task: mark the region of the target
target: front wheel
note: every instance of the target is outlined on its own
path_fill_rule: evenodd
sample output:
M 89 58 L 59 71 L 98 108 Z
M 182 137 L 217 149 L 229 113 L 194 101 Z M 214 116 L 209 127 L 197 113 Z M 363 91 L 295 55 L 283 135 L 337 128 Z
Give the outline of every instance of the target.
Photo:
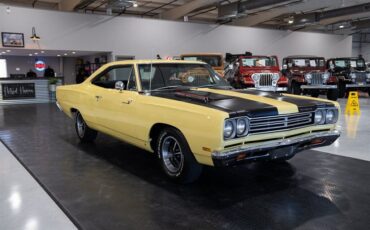
M 334 101 L 338 101 L 337 100 L 339 96 L 339 90 L 337 89 L 329 89 L 327 93 L 327 99 Z
M 344 98 L 346 94 L 346 85 L 344 81 L 340 81 L 338 85 L 339 94 L 338 95 L 339 98 Z
M 87 125 L 82 116 L 80 112 L 76 112 L 75 119 L 75 126 L 76 132 L 81 142 L 91 142 L 95 140 L 97 136 L 97 131 L 92 129 L 89 127 Z
M 316 98 L 319 97 L 320 93 L 318 90 L 315 90 L 311 92 L 311 97 L 312 97 Z
M 202 166 L 196 160 L 193 154 L 190 149 L 186 140 L 182 133 L 176 129 L 168 127 L 168 128 L 163 129 L 158 138 L 157 145 L 157 151 L 160 161 L 162 168 L 167 176 L 177 182 L 182 183 L 189 183 L 193 182 L 198 179 L 202 171 Z

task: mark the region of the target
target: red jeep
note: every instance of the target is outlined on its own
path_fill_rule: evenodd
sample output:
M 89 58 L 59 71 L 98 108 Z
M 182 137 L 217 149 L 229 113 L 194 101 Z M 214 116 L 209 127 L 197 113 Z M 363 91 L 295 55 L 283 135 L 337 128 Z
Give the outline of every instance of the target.
M 283 59 L 283 68 L 282 72 L 289 80 L 289 92 L 297 95 L 304 94 L 308 94 L 314 97 L 318 97 L 322 93 L 326 93 L 328 99 L 336 101 L 339 95 L 338 86 L 337 88 L 338 82 L 337 77 L 331 75 L 326 69 L 325 64 L 325 60 L 323 57 L 307 56 L 290 56 Z
M 277 91 L 281 92 L 283 91 L 287 91 L 288 87 L 288 82 L 287 78 L 282 75 L 279 68 L 278 60 L 276 56 L 271 56 L 253 55 L 247 52 L 245 55 L 235 55 L 227 54 L 227 59 L 234 67 L 230 68 L 235 68 L 235 72 L 230 80 L 232 85 L 236 88 L 253 88 L 265 91 Z

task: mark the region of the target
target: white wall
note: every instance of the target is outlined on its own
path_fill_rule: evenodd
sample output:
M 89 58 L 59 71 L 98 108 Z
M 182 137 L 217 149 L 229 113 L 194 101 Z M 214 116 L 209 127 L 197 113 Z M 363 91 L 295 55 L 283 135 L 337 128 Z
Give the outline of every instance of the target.
M 25 8 L 11 7 L 11 13 L 7 14 L 4 6 L 0 6 L 0 31 L 25 33 L 26 48 L 34 48 L 68 50 L 80 50 L 111 51 L 115 55 L 132 55 L 138 58 L 154 58 L 158 52 L 162 56 L 191 52 L 229 52 L 240 53 L 248 50 L 258 54 L 277 54 L 280 59 L 285 56 L 296 54 L 315 55 L 328 57 L 345 56 L 352 56 L 352 37 L 316 33 L 294 32 L 241 27 L 188 23 L 160 20 L 145 19 L 126 17 L 115 17 L 41 10 Z M 41 38 L 40 44 L 34 43 L 29 39 L 32 26 L 36 26 L 36 32 Z
M 366 61 L 370 61 L 370 44 L 366 43 L 363 43 L 360 48 L 360 46 L 359 43 L 354 43 L 353 46 L 353 51 L 352 56 L 357 56 L 361 54 Z

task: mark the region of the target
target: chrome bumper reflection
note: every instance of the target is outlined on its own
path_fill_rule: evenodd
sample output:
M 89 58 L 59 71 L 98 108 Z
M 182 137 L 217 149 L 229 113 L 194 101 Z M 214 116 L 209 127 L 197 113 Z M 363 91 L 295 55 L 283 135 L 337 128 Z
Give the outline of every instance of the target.
M 214 151 L 212 154 L 212 158 L 215 166 L 226 166 L 235 164 L 237 161 L 254 160 L 258 158 L 276 158 L 275 153 L 280 152 L 286 150 L 285 156 L 288 155 L 292 155 L 301 151 L 312 148 L 326 146 L 331 144 L 340 136 L 340 132 L 337 129 L 332 131 L 324 131 L 306 134 L 282 139 L 263 142 L 253 145 L 247 145 L 225 150 L 219 151 Z M 240 159 L 240 153 L 242 157 Z
M 56 103 L 56 104 L 59 110 L 62 111 L 63 111 L 63 110 L 59 103 L 58 102 L 57 100 Z
M 270 86 L 272 87 L 256 87 L 251 89 L 253 89 L 262 91 L 275 92 L 287 92 L 288 88 L 287 90 L 287 87 L 276 87 Z
M 356 84 L 346 84 L 346 88 L 359 88 L 366 87 L 370 87 L 370 84 L 367 84 L 363 83 L 365 84 L 358 83 Z

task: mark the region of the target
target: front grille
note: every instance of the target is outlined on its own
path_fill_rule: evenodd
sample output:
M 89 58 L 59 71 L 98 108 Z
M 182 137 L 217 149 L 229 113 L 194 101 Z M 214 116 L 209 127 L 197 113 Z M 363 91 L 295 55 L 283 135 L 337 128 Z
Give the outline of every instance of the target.
M 260 81 L 259 85 L 262 86 L 273 86 L 272 79 L 272 74 L 268 73 L 263 73 L 261 74 L 260 75 Z
M 252 134 L 266 133 L 267 132 L 278 131 L 291 129 L 304 127 L 310 125 L 314 123 L 313 116 L 314 113 L 310 112 L 311 113 L 304 113 L 292 114 L 276 116 L 253 118 L 250 121 L 250 129 L 249 133 Z
M 366 76 L 366 72 L 356 72 L 355 74 L 356 78 L 355 79 L 355 83 L 366 83 L 366 78 L 367 80 Z
M 323 73 L 311 73 L 312 77 L 311 82 L 312 85 L 322 85 L 324 83 L 323 80 Z

